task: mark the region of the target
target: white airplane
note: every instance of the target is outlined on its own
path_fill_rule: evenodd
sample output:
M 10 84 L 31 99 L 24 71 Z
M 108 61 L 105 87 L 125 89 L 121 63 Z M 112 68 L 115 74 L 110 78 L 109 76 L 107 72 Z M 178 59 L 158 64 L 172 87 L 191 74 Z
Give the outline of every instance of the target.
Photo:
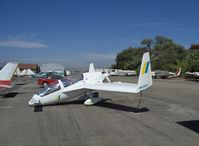
M 155 78 L 162 78 L 163 79 L 168 78 L 172 78 L 179 77 L 181 74 L 181 68 L 178 68 L 176 72 L 174 72 L 176 73 L 172 72 L 161 70 L 152 71 L 152 77 Z
M 13 87 L 11 85 L 11 80 L 17 68 L 18 64 L 19 63 L 8 62 L 0 71 L 0 88 L 9 88 Z
M 142 91 L 148 88 L 152 85 L 151 66 L 150 61 L 149 54 L 147 51 L 143 56 L 142 60 L 141 69 L 139 77 L 138 82 L 137 84 L 128 83 L 116 82 L 111 82 L 108 78 L 109 74 L 103 74 L 100 72 L 95 72 L 94 65 L 90 64 L 89 72 L 83 73 L 83 79 L 75 83 L 71 83 L 70 81 L 61 82 L 63 81 L 59 80 L 58 83 L 44 89 L 33 95 L 32 99 L 29 101 L 29 105 L 32 106 L 37 106 L 53 104 L 63 102 L 65 102 L 73 98 L 77 98 L 85 100 L 84 104 L 87 105 L 92 105 L 99 102 L 99 101 L 103 100 L 103 98 L 99 96 L 97 91 L 109 91 L 113 92 L 134 93 L 142 93 Z M 108 82 L 103 82 L 106 78 Z M 86 95 L 87 96 L 82 96 L 82 95 Z
M 185 74 L 193 78 L 198 79 L 199 79 L 199 72 L 185 72 Z

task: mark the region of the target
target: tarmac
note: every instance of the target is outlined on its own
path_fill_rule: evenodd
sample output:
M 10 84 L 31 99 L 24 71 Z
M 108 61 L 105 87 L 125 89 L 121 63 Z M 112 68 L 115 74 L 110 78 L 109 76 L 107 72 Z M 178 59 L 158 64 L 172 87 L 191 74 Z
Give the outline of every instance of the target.
M 100 95 L 106 99 L 95 106 L 87 106 L 83 105 L 83 102 L 75 100 L 63 104 L 40 107 L 36 108 L 28 106 L 28 102 L 36 91 L 41 89 L 36 83 L 35 79 L 25 78 L 18 78 L 14 80 L 15 87 L 1 91 L 0 96 L 0 146 L 85 146 L 161 146 L 199 146 L 199 82 L 180 79 L 155 79 L 152 87 L 143 93 L 142 101 L 139 110 L 137 110 L 137 106 L 140 97 L 139 94 L 129 94 L 106 92 L 100 92 Z M 111 79 L 115 81 L 137 82 L 137 77 L 112 77 Z

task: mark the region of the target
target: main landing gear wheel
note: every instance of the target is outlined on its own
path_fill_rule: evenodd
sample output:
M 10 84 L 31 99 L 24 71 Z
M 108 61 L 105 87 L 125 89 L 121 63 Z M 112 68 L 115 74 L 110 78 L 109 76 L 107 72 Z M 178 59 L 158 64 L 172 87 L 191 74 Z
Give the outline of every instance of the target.
M 87 99 L 84 103 L 84 105 L 93 105 L 101 101 L 102 100 L 104 99 L 101 97 L 99 97 L 99 93 L 97 92 L 92 92 L 90 93 L 89 94 L 89 99 Z

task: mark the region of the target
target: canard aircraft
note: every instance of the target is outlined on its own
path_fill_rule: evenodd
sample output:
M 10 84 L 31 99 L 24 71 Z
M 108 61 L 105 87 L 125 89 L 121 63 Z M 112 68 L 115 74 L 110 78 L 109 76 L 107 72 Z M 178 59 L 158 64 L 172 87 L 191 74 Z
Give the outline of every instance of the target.
M 43 89 L 37 93 L 33 95 L 32 99 L 29 101 L 29 105 L 32 106 L 37 106 L 53 104 L 63 102 L 65 102 L 73 98 L 77 98 L 77 97 L 82 100 L 83 98 L 85 106 L 86 105 L 93 105 L 104 99 L 100 97 L 97 91 L 108 91 L 112 92 L 133 93 L 142 93 L 142 91 L 148 88 L 152 85 L 151 66 L 149 54 L 149 52 L 145 52 L 143 56 L 141 66 L 138 82 L 137 84 L 118 82 L 111 82 L 108 77 L 110 75 L 106 73 L 102 75 L 102 72 L 96 72 L 92 63 L 90 64 L 89 71 L 85 73 L 83 73 L 83 79 L 75 83 L 73 83 L 70 81 L 63 81 L 59 80 L 58 83 Z M 107 82 L 103 81 L 107 80 Z
M 175 78 L 180 76 L 181 74 L 181 68 L 178 68 L 175 73 L 173 72 L 172 72 L 161 70 L 152 71 L 152 77 L 155 78 L 160 78 L 164 79 L 169 78 Z
M 11 80 L 17 68 L 18 64 L 19 63 L 9 62 L 0 70 L 0 88 L 9 88 L 13 87 L 11 85 Z

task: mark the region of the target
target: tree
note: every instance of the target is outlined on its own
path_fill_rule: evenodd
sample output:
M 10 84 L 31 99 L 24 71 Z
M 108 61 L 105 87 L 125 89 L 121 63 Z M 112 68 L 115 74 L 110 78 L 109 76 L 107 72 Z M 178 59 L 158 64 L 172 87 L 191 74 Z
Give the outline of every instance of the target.
M 199 70 L 199 51 L 197 50 L 190 50 L 188 53 L 187 57 L 186 58 L 187 67 L 186 65 L 186 71 L 194 72 L 198 72 Z
M 155 39 L 155 44 L 152 53 L 152 62 L 153 68 L 154 70 L 159 69 L 172 71 L 176 71 L 180 66 L 177 65 L 179 65 L 179 61 L 181 62 L 185 59 L 186 55 L 185 56 L 186 52 L 185 49 L 181 45 L 177 44 L 170 39 L 162 36 L 157 36 Z
M 113 68 L 128 70 L 137 69 L 140 65 L 143 53 L 146 52 L 146 48 L 135 48 L 129 47 L 128 49 L 124 50 L 118 54 L 117 55 L 116 59 L 116 63 L 117 64 L 113 65 Z
M 174 42 L 170 39 L 166 37 L 158 35 L 158 36 L 155 37 L 155 45 L 159 45 L 168 43 L 172 43 Z
M 151 39 L 144 39 L 140 42 L 142 46 L 143 45 L 147 47 L 146 48 L 148 49 L 149 52 L 151 50 L 152 46 L 154 43 L 155 42 Z
M 163 70 L 175 71 L 180 67 L 182 66 L 184 71 L 186 70 L 186 61 L 187 52 L 184 47 L 176 43 L 172 40 L 166 37 L 162 36 L 156 36 L 154 40 L 150 39 L 142 39 L 141 44 L 146 46 L 143 48 L 134 48 L 130 47 L 127 49 L 118 54 L 116 58 L 116 64 L 112 66 L 115 68 L 122 69 L 137 69 L 140 65 L 142 56 L 145 51 L 150 51 L 152 66 L 152 70 L 162 69 Z
M 117 54 L 116 61 L 115 59 L 116 63 L 112 66 L 113 68 L 122 69 L 127 69 L 131 70 L 133 69 L 138 71 L 140 66 L 141 60 L 143 53 L 147 51 L 147 50 L 150 51 L 151 61 L 152 70 L 156 70 L 159 69 L 164 70 L 171 71 L 175 72 L 178 68 L 182 68 L 182 72 L 191 71 L 189 72 L 199 71 L 199 50 L 190 50 L 186 49 L 182 46 L 176 43 L 171 39 L 163 36 L 156 36 L 154 40 L 150 39 L 144 39 L 141 41 L 141 45 L 145 45 L 144 49 L 139 47 L 134 48 L 130 47 Z

